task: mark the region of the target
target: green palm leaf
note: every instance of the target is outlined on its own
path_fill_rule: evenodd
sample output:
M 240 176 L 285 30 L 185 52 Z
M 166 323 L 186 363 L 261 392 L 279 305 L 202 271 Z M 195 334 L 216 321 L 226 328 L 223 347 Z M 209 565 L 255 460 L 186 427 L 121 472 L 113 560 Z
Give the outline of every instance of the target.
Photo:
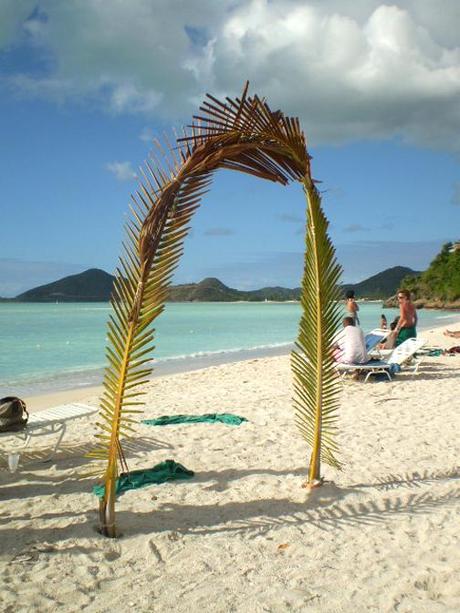
M 296 347 L 291 356 L 291 364 L 294 377 L 294 404 L 296 424 L 312 450 L 309 469 L 308 484 L 313 485 L 321 481 L 320 469 L 322 460 L 333 467 L 340 468 L 341 464 L 336 456 L 337 448 L 336 438 L 340 387 L 339 380 L 330 348 L 340 320 L 340 311 L 338 282 L 341 274 L 341 268 L 336 262 L 334 249 L 327 233 L 328 223 L 321 208 L 321 197 L 312 182 L 305 181 L 304 188 L 308 204 L 305 263 L 301 299 L 303 313 L 301 319 Z

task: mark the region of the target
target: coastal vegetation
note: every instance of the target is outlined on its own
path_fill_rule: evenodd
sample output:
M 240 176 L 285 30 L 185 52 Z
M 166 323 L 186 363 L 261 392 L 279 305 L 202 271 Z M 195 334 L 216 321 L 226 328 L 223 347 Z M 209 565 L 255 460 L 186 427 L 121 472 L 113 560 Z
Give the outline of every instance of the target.
M 418 275 L 408 275 L 402 279 L 401 286 L 410 290 L 415 304 L 420 308 L 460 308 L 460 243 L 449 242 L 443 245 L 441 250 L 435 257 L 426 271 Z M 396 300 L 392 298 L 386 302 L 384 306 L 396 306 Z

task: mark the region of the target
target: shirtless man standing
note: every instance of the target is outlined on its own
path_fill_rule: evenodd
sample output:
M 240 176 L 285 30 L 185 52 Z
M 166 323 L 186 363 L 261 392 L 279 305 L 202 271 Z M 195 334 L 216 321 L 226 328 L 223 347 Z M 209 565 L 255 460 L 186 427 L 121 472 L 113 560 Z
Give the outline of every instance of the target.
M 359 326 L 360 324 L 358 315 L 359 307 L 355 299 L 355 293 L 352 289 L 346 292 L 346 300 L 345 305 L 347 312 L 348 317 L 352 317 L 356 326 Z
M 400 315 L 396 329 L 397 335 L 395 346 L 396 347 L 409 338 L 415 338 L 416 334 L 417 316 L 416 309 L 410 298 L 410 292 L 406 289 L 400 289 L 397 294 L 400 311 Z

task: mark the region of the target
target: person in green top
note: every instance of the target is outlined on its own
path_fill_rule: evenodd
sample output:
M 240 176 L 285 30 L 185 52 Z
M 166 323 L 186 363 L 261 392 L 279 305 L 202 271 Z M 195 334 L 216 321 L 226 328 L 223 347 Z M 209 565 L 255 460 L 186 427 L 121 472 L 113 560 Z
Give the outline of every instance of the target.
M 396 347 L 401 344 L 407 339 L 416 337 L 417 315 L 416 309 L 414 305 L 411 301 L 410 291 L 406 289 L 400 289 L 397 294 L 400 311 L 400 315 L 396 329 L 397 335 L 395 345 Z

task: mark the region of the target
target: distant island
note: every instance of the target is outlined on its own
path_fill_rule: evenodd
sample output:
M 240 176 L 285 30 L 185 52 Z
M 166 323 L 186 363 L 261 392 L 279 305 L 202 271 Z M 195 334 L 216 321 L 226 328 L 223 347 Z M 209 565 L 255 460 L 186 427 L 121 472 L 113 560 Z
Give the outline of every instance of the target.
M 15 298 L 2 300 L 20 302 L 107 302 L 110 298 L 114 277 L 105 271 L 98 269 L 90 269 L 81 273 L 65 277 L 57 281 L 31 289 L 19 295 Z M 197 283 L 192 283 L 171 286 L 169 290 L 168 302 L 222 302 L 245 301 L 257 302 L 264 301 L 297 301 L 300 297 L 300 287 L 292 289 L 281 287 L 266 287 L 258 290 L 244 291 L 231 288 L 215 278 L 207 278 Z M 390 268 L 356 284 L 348 284 L 341 286 L 344 294 L 346 290 L 353 289 L 357 297 L 363 299 L 385 299 L 394 294 L 399 286 L 402 279 L 408 276 L 416 276 L 421 274 L 409 268 L 399 266 Z
M 385 270 L 361 282 L 354 284 L 346 284 L 342 285 L 344 295 L 347 290 L 354 290 L 355 296 L 359 299 L 385 299 L 395 294 L 405 278 L 410 277 L 416 277 L 422 274 L 407 267 L 397 266 Z
M 114 276 L 100 269 L 90 269 L 80 273 L 71 275 L 50 283 L 33 288 L 18 295 L 14 300 L 20 302 L 107 302 L 110 298 L 111 293 L 114 280 Z

